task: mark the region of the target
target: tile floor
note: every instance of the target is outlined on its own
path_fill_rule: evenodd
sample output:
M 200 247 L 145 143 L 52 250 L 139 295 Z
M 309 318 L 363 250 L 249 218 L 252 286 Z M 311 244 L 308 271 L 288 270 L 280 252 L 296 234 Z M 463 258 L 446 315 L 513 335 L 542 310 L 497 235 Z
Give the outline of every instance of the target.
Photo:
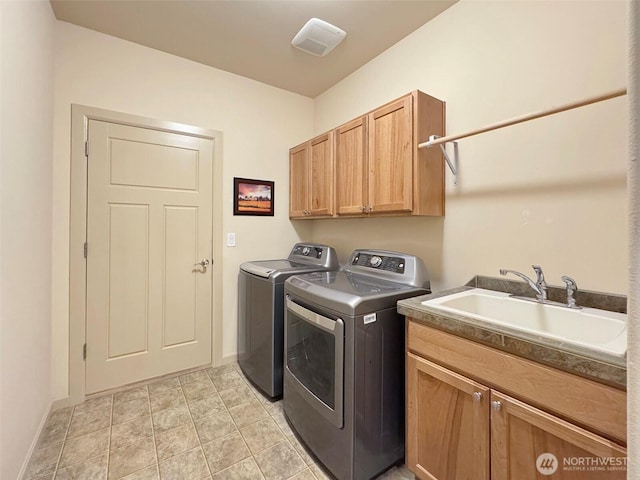
M 251 480 L 256 479 L 329 480 L 327 476 L 296 438 L 283 416 L 281 402 L 271 403 L 249 384 L 237 366 L 233 364 L 199 371 L 119 392 L 93 398 L 77 406 L 53 411 L 48 419 L 27 469 L 24 480 L 205 480 Z M 414 477 L 405 466 L 391 470 L 383 475 L 384 480 L 406 480 Z

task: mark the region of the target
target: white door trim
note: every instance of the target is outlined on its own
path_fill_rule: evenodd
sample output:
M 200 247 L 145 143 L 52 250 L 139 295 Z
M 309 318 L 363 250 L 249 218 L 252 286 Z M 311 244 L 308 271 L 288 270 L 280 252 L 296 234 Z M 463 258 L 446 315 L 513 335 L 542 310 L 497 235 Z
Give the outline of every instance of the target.
M 223 268 L 222 243 L 222 132 L 173 122 L 154 119 L 80 105 L 71 104 L 71 147 L 70 210 L 69 257 L 69 404 L 73 405 L 85 400 L 85 363 L 83 359 L 83 348 L 86 336 L 86 260 L 84 256 L 84 246 L 87 236 L 87 160 L 85 154 L 85 145 L 89 120 L 97 120 L 163 131 L 190 135 L 213 140 L 213 241 L 212 332 L 212 365 L 216 366 L 222 364 L 222 276 Z

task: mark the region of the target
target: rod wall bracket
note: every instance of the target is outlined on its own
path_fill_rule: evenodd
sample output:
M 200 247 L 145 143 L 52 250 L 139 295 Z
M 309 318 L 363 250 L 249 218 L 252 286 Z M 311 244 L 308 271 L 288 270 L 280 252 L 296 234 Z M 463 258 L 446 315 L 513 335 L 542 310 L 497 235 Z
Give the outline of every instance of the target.
M 457 186 L 458 164 L 459 153 L 458 150 L 458 142 L 452 141 L 447 143 L 453 143 L 454 147 L 454 152 L 453 161 L 449 156 L 446 150 L 446 143 L 438 144 L 450 169 L 452 173 L 453 177 L 453 184 Z M 441 137 L 435 135 L 431 135 L 427 144 L 427 148 L 431 146 L 428 144 Z

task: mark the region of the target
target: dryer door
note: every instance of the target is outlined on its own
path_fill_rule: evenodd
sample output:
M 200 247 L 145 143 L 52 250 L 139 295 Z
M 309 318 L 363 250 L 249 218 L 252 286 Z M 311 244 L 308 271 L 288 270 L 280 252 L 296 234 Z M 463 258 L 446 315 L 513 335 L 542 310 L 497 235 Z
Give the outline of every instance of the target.
M 294 387 L 305 401 L 335 426 L 339 428 L 343 428 L 343 406 L 344 324 L 342 319 L 323 316 L 300 305 L 287 296 L 286 300 L 285 329 L 285 365 L 294 380 Z

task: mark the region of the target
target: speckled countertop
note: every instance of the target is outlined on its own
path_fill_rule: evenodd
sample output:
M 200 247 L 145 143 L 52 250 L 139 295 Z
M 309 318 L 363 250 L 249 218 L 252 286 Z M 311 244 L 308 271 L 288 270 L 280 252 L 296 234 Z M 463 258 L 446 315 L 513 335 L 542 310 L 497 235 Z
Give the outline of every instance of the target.
M 419 322 L 495 348 L 613 386 L 626 389 L 626 358 L 577 347 L 568 350 L 559 342 L 538 337 L 531 338 L 516 332 L 460 315 L 449 313 L 444 316 L 442 311 L 435 308 L 422 305 L 423 301 L 432 299 L 474 288 L 480 288 L 531 297 L 533 293 L 529 286 L 522 282 L 499 278 L 476 276 L 464 286 L 430 294 L 398 301 L 398 312 Z M 578 291 L 576 298 L 578 305 L 623 313 L 626 313 L 626 296 L 584 291 Z M 550 300 L 563 302 L 566 295 L 564 288 L 549 286 L 548 295 Z

